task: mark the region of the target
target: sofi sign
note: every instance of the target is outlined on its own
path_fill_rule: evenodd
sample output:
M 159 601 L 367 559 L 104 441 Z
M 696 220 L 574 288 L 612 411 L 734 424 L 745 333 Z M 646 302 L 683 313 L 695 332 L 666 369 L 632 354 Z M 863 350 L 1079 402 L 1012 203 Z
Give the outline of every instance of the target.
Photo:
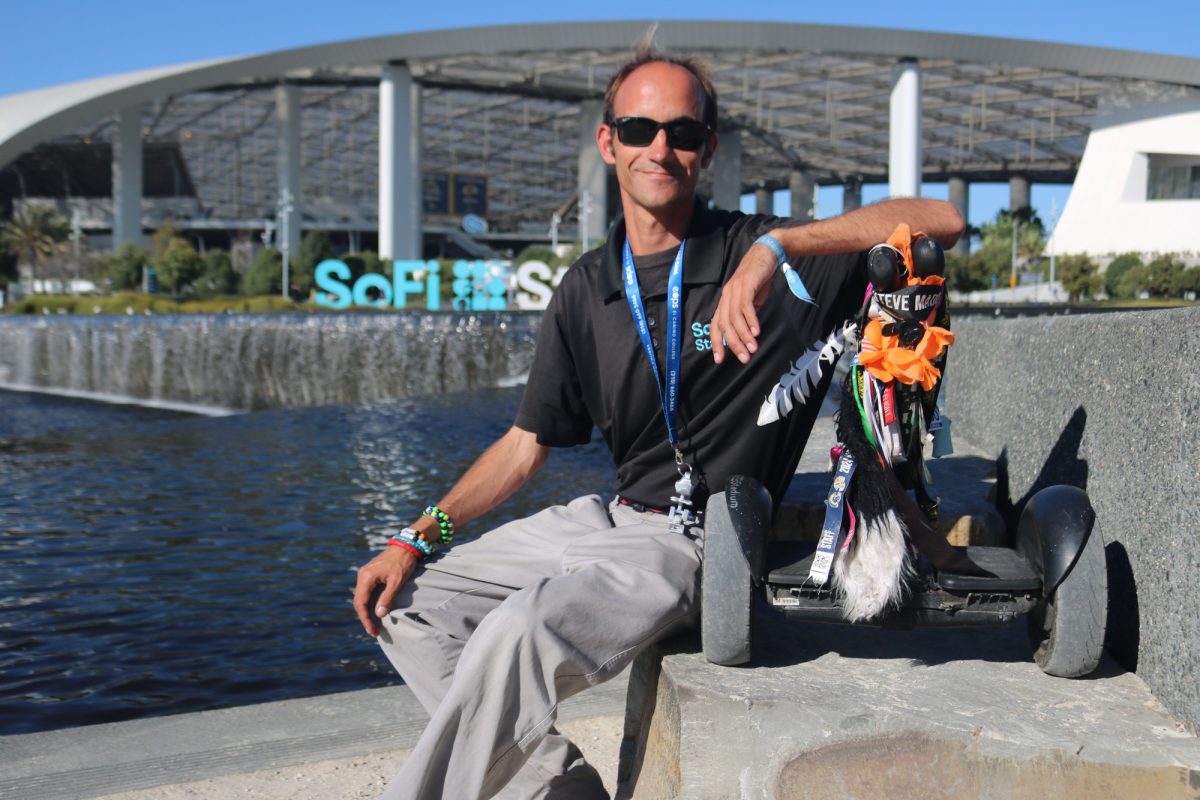
M 524 310 L 544 309 L 566 270 L 565 266 L 556 270 L 539 261 L 527 261 L 514 269 L 511 262 L 495 260 L 457 261 L 451 267 L 449 275 L 443 275 L 437 260 L 394 260 L 391 278 L 374 272 L 365 274 L 350 284 L 351 270 L 345 262 L 330 258 L 317 265 L 315 272 L 317 291 L 315 302 L 321 306 L 333 309 L 343 309 L 353 306 L 393 307 L 400 308 L 407 306 L 411 298 L 424 298 L 426 308 L 431 311 L 441 310 L 441 284 L 444 279 L 452 281 L 453 297 L 450 303 L 452 309 L 463 311 L 503 310 L 507 308 L 509 290 L 515 282 L 515 301 L 517 308 Z

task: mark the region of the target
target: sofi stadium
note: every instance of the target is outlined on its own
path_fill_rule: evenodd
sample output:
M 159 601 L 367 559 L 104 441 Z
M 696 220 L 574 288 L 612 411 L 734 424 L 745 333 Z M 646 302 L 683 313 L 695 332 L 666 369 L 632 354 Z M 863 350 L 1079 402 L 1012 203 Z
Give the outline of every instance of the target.
M 109 76 L 0 98 L 0 219 L 31 202 L 54 205 L 84 232 L 92 249 L 138 240 L 168 217 L 195 240 L 223 247 L 272 240 L 295 250 L 305 230 L 330 231 L 346 249 L 372 248 L 392 258 L 502 254 L 534 242 L 594 240 L 604 235 L 616 205 L 615 187 L 593 145 L 605 82 L 648 23 L 631 21 L 476 28 L 370 38 Z M 702 190 L 715 204 L 735 208 L 744 194 L 754 193 L 761 208 L 778 189 L 790 189 L 793 216 L 812 216 L 814 186 L 841 185 L 846 209 L 861 203 L 863 183 L 886 183 L 891 195 L 917 195 L 923 182 L 947 182 L 951 200 L 965 212 L 970 182 L 1008 182 L 1013 209 L 1028 206 L 1031 182 L 1075 184 L 1052 241 L 1059 253 L 1200 252 L 1200 59 L 1005 39 L 863 28 L 764 23 L 668 22 L 658 27 L 657 40 L 668 50 L 698 53 L 712 65 L 721 103 L 719 154 Z

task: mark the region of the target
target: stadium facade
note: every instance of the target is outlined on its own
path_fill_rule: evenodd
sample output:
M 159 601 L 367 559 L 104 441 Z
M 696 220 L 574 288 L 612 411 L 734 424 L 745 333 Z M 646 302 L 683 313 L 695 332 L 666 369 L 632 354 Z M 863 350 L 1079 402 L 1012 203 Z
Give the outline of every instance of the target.
M 0 98 L 0 219 L 23 204 L 50 203 L 74 218 L 96 248 L 138 240 L 168 217 L 193 238 L 220 245 L 284 239 L 294 253 L 303 230 L 335 231 L 347 249 L 376 248 L 383 257 L 484 256 L 547 241 L 594 241 L 604 235 L 617 205 L 615 185 L 593 146 L 605 82 L 649 23 L 635 21 L 470 28 L 364 39 L 109 76 Z M 859 204 L 863 183 L 888 183 L 890 195 L 917 195 L 923 181 L 948 182 L 950 199 L 966 214 L 969 183 L 1008 181 L 1012 208 L 1028 207 L 1030 183 L 1077 183 L 1051 243 L 1058 253 L 1200 252 L 1200 59 L 1005 39 L 877 29 L 769 23 L 666 22 L 656 36 L 665 49 L 699 54 L 711 63 L 721 102 L 721 146 L 701 190 L 717 205 L 734 208 L 749 191 L 768 209 L 777 189 L 791 189 L 793 217 L 812 217 L 814 186 L 841 185 L 847 209 Z

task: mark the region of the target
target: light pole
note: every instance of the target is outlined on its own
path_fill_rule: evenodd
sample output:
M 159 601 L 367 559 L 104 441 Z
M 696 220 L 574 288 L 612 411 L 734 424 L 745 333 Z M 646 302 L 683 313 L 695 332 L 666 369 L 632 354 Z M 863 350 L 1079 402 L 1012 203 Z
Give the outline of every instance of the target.
M 73 244 L 73 269 L 74 273 L 73 284 L 71 294 L 78 294 L 79 290 L 80 272 L 80 250 L 82 234 L 81 227 L 81 212 L 79 208 L 74 208 L 72 215 L 72 230 L 71 237 Z
M 1017 285 L 1017 274 L 1018 242 L 1019 220 L 1014 214 L 1011 218 L 1013 226 L 1012 229 L 1012 244 L 1011 265 L 1010 288 L 1014 289 Z M 1014 298 L 1015 300 L 1015 290 L 1014 292 Z
M 1054 232 L 1058 212 L 1057 203 L 1057 197 L 1052 198 L 1051 208 L 1049 213 L 1050 233 L 1050 273 L 1049 277 L 1051 302 L 1056 299 L 1056 289 L 1054 284 L 1056 276 L 1056 257 L 1054 241 Z
M 586 252 L 590 249 L 589 232 L 589 220 L 591 209 L 591 193 L 585 190 L 581 194 L 579 206 L 579 219 L 581 230 L 582 251 Z
M 279 203 L 279 211 L 281 238 L 282 270 L 282 296 L 286 298 L 290 297 L 289 289 L 290 223 L 290 215 L 294 209 L 293 196 L 289 189 L 285 188 L 281 191 Z

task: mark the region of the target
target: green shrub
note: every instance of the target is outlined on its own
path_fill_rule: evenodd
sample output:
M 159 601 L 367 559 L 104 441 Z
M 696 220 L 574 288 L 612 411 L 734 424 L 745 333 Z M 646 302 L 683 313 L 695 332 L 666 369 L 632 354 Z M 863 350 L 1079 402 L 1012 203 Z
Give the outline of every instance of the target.
M 269 295 L 282 295 L 282 255 L 280 251 L 273 248 L 265 248 L 260 251 L 243 277 L 242 282 L 242 291 L 246 296 Z
M 202 274 L 205 263 L 191 243 L 183 239 L 177 237 L 170 240 L 163 255 L 157 264 L 159 282 L 171 293 L 178 295 L 191 289 L 194 282 Z
M 1141 267 L 1143 263 L 1140 255 L 1136 253 L 1126 253 L 1116 257 L 1108 266 L 1104 274 L 1105 292 L 1112 298 L 1128 298 L 1134 295 L 1122 294 L 1123 289 L 1121 282 L 1125 275 L 1134 268 Z
M 234 268 L 231 257 L 227 251 L 218 249 L 206 252 L 203 257 L 203 270 L 192 286 L 196 295 L 200 297 L 215 297 L 223 295 L 231 295 L 237 292 L 240 277 Z

